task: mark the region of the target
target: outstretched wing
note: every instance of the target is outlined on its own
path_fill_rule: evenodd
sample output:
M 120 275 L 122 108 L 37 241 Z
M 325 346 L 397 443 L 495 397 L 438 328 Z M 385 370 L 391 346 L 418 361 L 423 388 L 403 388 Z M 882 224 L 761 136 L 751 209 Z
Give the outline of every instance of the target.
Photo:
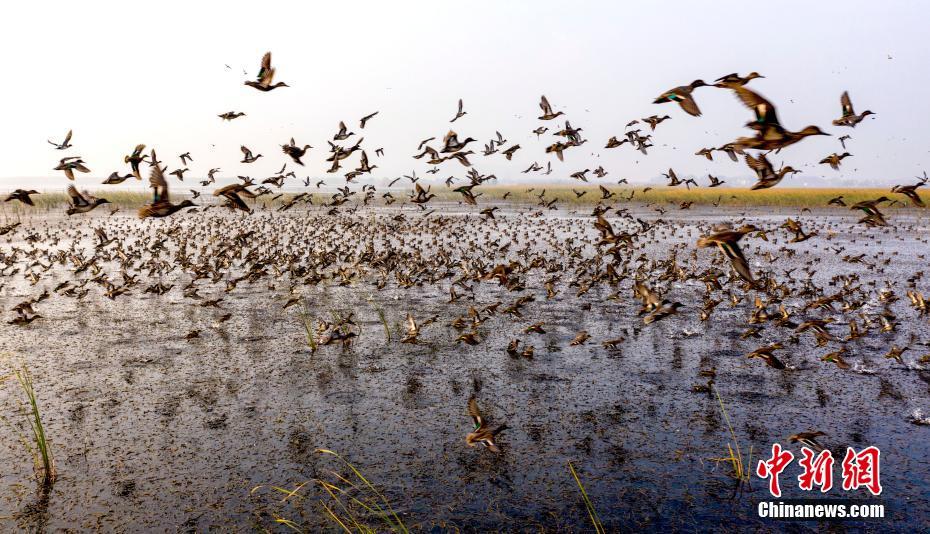
M 69 185 L 67 193 L 71 199 L 72 204 L 77 207 L 86 206 L 90 204 L 87 200 L 73 185 Z
M 738 86 L 733 88 L 736 95 L 743 103 L 747 107 L 753 110 L 756 115 L 756 122 L 765 125 L 780 125 L 775 108 L 769 101 L 760 95 L 742 86 Z
M 150 185 L 153 189 L 153 204 L 155 204 L 169 201 L 168 184 L 163 173 L 163 169 L 158 165 L 154 165 L 151 169 L 149 180 L 150 181 Z
M 479 430 L 484 425 L 484 421 L 477 403 L 476 399 L 473 397 L 471 397 L 468 402 L 468 413 L 472 418 L 475 425 L 475 430 Z
M 847 91 L 845 91 L 841 96 L 842 115 L 844 118 L 850 116 L 855 115 L 852 103 Z

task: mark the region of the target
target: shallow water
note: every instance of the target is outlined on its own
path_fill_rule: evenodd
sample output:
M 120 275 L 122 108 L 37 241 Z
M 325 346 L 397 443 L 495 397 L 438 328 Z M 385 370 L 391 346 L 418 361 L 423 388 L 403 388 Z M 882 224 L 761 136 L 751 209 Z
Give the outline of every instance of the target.
M 60 473 L 46 502 L 37 500 L 31 460 L 13 431 L 0 436 L 0 529 L 226 530 L 287 529 L 273 519 L 289 518 L 307 530 L 334 529 L 319 503 L 327 497 L 312 482 L 286 502 L 269 485 L 288 488 L 348 471 L 316 448 L 338 451 L 380 488 L 408 527 L 420 530 L 453 528 L 588 531 L 588 516 L 567 464 L 571 460 L 608 531 L 630 527 L 701 530 L 712 524 L 723 530 L 784 526 L 756 518 L 755 502 L 768 497 L 765 480 L 738 487 L 720 458 L 732 440 L 715 396 L 690 390 L 707 381 L 698 371 L 716 368 L 716 383 L 744 455 L 751 445 L 753 467 L 760 452 L 800 431 L 819 429 L 839 464 L 846 447 L 878 446 L 882 452 L 882 501 L 892 519 L 859 526 L 912 531 L 926 525 L 930 472 L 928 428 L 909 421 L 915 409 L 930 414 L 930 375 L 917 360 L 930 351 L 930 323 L 908 304 L 909 276 L 927 268 L 927 217 L 916 211 L 895 211 L 890 229 L 865 229 L 846 211 L 669 211 L 656 231 L 640 237 L 626 257 L 666 260 L 678 242 L 677 263 L 689 272 L 730 268 L 717 251 L 692 246 L 711 224 L 747 220 L 769 231 L 769 242 L 747 236 L 742 243 L 750 264 L 800 288 L 803 265 L 813 266 L 812 283 L 831 295 L 842 287 L 828 285 L 835 275 L 857 274 L 868 303 L 855 313 L 800 310 L 809 299 L 785 298 L 794 319 L 836 317 L 831 333 L 845 338 L 847 318 L 881 313 L 878 290 L 890 285 L 900 299 L 887 305 L 900 322 L 895 333 L 873 331 L 847 345 L 850 371 L 818 359 L 841 343 L 817 348 L 810 333 L 799 334 L 765 323 L 758 339 L 741 339 L 755 296 L 732 281 L 714 296 L 723 300 L 707 323 L 698 318 L 705 284 L 698 280 L 660 279 L 667 266 L 642 263 L 649 284 L 686 306 L 678 315 L 644 326 L 627 276 L 616 288 L 601 280 L 579 297 L 598 238 L 588 213 L 549 212 L 537 217 L 509 206 L 489 224 L 450 205 L 424 223 L 418 210 L 368 209 L 334 219 L 317 212 L 182 215 L 171 221 L 139 221 L 126 215 L 31 219 L 1 239 L 0 251 L 33 250 L 25 237 L 37 233 L 36 249 L 95 254 L 94 227 L 122 240 L 98 251 L 100 271 L 75 272 L 70 259 L 43 272 L 48 256 L 20 254 L 3 272 L 0 303 L 5 311 L 47 289 L 53 296 L 33 307 L 44 317 L 27 326 L 2 325 L 0 349 L 29 364 Z M 195 281 L 201 300 L 183 296 L 192 272 L 162 272 L 150 262 L 152 242 L 165 239 L 160 261 L 176 263 L 180 244 L 197 264 L 250 228 L 257 231 L 215 283 L 208 277 Z M 353 313 L 362 334 L 352 344 L 307 347 L 300 305 L 282 309 L 293 283 L 317 320 Z M 462 275 L 461 260 L 479 260 L 487 267 L 533 255 L 549 262 L 519 275 L 527 289 L 510 292 L 493 280 L 464 282 L 474 290 L 457 289 L 460 299 L 450 304 L 449 286 Z M 52 291 L 61 281 L 101 277 L 121 285 L 116 246 L 131 254 L 141 246 L 150 247 L 125 265 L 140 282 L 111 301 L 101 283 L 89 282 L 83 299 Z M 499 438 L 502 454 L 465 446 L 464 435 L 472 428 L 465 407 L 472 394 L 492 421 L 509 424 Z M 379 269 L 361 255 L 369 238 L 376 254 L 383 246 L 412 253 L 392 268 L 415 280 L 405 289 L 391 271 L 379 291 Z M 505 303 L 478 327 L 479 345 L 458 344 L 451 320 L 499 301 Z M 306 262 L 308 251 L 328 251 L 329 263 L 315 265 L 327 278 L 312 285 L 286 268 Z M 744 355 L 775 340 L 786 344 L 778 354 L 793 370 L 779 371 Z M 269 275 L 225 292 L 226 280 L 249 271 L 249 251 L 264 261 Z M 14 409 L 22 395 L 12 379 L 0 385 L 0 407 L 15 426 L 24 422 Z M 780 225 L 790 215 L 821 234 L 793 245 Z M 418 344 L 401 344 L 406 313 L 425 323 Z M 536 347 L 533 359 L 509 357 L 504 350 L 514 337 Z M 417 272 L 415 264 L 434 260 L 439 249 L 450 252 L 449 277 L 440 268 Z M 781 476 L 786 498 L 809 496 L 796 487 L 797 461 Z M 535 296 L 517 319 L 501 311 L 523 295 Z M 892 345 L 909 346 L 902 363 L 882 357 Z M 175 286 L 161 297 L 142 290 L 158 280 Z M 615 229 L 638 230 L 637 223 L 609 216 Z M 632 215 L 654 223 L 659 214 L 639 206 Z M 555 275 L 557 296 L 548 300 L 542 282 Z M 580 329 L 592 335 L 582 346 L 568 345 Z M 389 343 L 377 312 L 381 308 L 393 330 Z M 835 488 L 828 496 L 866 499 L 864 490 L 850 495 Z M 523 333 L 525 326 L 542 321 L 546 333 Z M 602 348 L 601 341 L 626 337 L 616 350 Z M 358 274 L 339 286 L 338 267 Z M 791 528 L 815 530 L 823 525 L 792 522 Z M 732 306 L 727 291 L 747 297 Z M 199 305 L 220 296 L 219 309 Z M 862 253 L 867 264 L 842 260 Z M 929 294 L 928 283 L 920 278 L 915 287 Z M 25 272 L 41 275 L 32 286 Z M 570 266 L 567 249 L 578 248 Z

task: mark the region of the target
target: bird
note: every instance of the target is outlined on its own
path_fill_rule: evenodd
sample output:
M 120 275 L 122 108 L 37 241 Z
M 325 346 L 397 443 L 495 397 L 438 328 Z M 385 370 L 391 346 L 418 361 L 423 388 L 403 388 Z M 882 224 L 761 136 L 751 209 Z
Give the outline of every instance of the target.
M 904 186 L 902 185 L 895 185 L 891 190 L 891 192 L 902 194 L 906 196 L 915 206 L 922 208 L 926 206 L 916 190 L 926 184 L 923 182 L 916 183 L 918 184 Z
M 537 118 L 540 120 L 551 120 L 563 115 L 563 112 L 561 111 L 553 113 L 552 108 L 548 100 L 545 95 L 542 95 L 539 105 L 544 114 Z M 543 128 L 542 132 L 533 131 L 539 135 L 546 130 Z
M 39 192 L 35 190 L 16 189 L 16 190 L 6 197 L 4 201 L 9 202 L 15 200 L 22 202 L 22 203 L 31 206 L 35 206 L 30 196 L 31 195 L 39 194 Z
M 504 430 L 508 428 L 506 424 L 502 424 L 492 429 L 485 420 L 479 408 L 475 397 L 471 397 L 468 402 L 468 412 L 472 419 L 475 427 L 474 430 L 468 433 L 465 438 L 466 444 L 470 447 L 474 447 L 480 444 L 485 446 L 492 452 L 499 453 L 500 449 L 494 439 Z
M 701 112 L 692 96 L 692 92 L 698 87 L 702 87 L 708 85 L 702 80 L 698 79 L 688 85 L 676 87 L 665 92 L 655 99 L 653 103 L 658 104 L 668 102 L 677 102 L 684 111 L 693 116 L 700 116 Z
M 377 115 L 378 115 L 379 111 L 375 111 L 375 112 L 365 116 L 360 119 L 360 129 L 364 129 L 368 121 Z
M 761 154 L 756 158 L 749 154 L 745 154 L 745 160 L 748 166 L 755 171 L 757 178 L 757 182 L 749 188 L 752 190 L 765 189 L 770 188 L 776 185 L 789 173 L 796 173 L 801 172 L 794 169 L 790 166 L 784 166 L 776 172 L 773 167 L 764 154 Z
M 774 355 L 774 351 L 784 348 L 782 344 L 778 342 L 762 347 L 761 347 L 753 351 L 746 356 L 749 358 L 758 358 L 764 360 L 767 365 L 776 369 L 782 370 L 786 369 L 785 364 Z
M 216 190 L 214 196 L 225 198 L 227 202 L 226 206 L 233 209 L 238 209 L 247 212 L 251 212 L 251 210 L 244 201 L 242 197 L 253 199 L 256 197 L 255 193 L 249 191 L 245 185 L 241 184 L 232 184 Z
M 196 205 L 191 200 L 186 199 L 178 204 L 174 204 L 170 202 L 168 183 L 164 177 L 163 170 L 159 165 L 155 165 L 151 169 L 149 178 L 150 186 L 153 190 L 153 198 L 151 203 L 140 208 L 138 214 L 140 219 L 151 217 L 161 218 L 169 216 L 182 209 Z
M 747 234 L 760 230 L 753 225 L 746 225 L 737 230 L 726 230 L 718 232 L 699 238 L 697 242 L 698 248 L 704 248 L 712 246 L 717 246 L 725 255 L 730 260 L 733 267 L 741 278 L 753 285 L 757 285 L 742 251 L 737 243 Z
M 648 123 L 652 131 L 654 131 L 657 125 L 666 120 L 671 118 L 668 114 L 661 117 L 656 115 L 652 115 L 652 116 L 642 119 L 642 121 Z
M 218 115 L 218 117 L 222 119 L 227 121 L 231 121 L 235 119 L 247 115 L 243 112 L 238 112 L 230 111 Z
M 728 88 L 736 86 L 741 86 L 745 85 L 750 81 L 757 78 L 763 78 L 765 77 L 754 71 L 749 73 L 746 77 L 741 77 L 736 73 L 727 74 L 715 80 L 714 87 L 719 87 Z
M 96 208 L 98 205 L 111 203 L 104 198 L 96 198 L 85 192 L 84 194 L 80 193 L 73 185 L 69 185 L 67 192 L 70 198 L 70 205 L 66 212 L 69 216 L 79 213 L 86 213 Z
M 247 80 L 244 84 L 263 92 L 267 92 L 280 87 L 289 87 L 286 83 L 282 82 L 272 83 L 275 73 L 275 69 L 271 63 L 271 52 L 266 52 L 263 56 L 260 69 L 255 81 Z
M 75 179 L 74 172 L 76 170 L 83 173 L 89 173 L 90 169 L 86 167 L 85 163 L 79 155 L 75 157 L 67 157 L 60 160 L 59 165 L 54 168 L 54 170 L 62 170 L 67 178 L 72 181 Z
M 126 180 L 134 177 L 134 174 L 126 174 L 125 176 L 121 176 L 118 172 L 112 172 L 106 180 L 101 183 L 108 185 L 120 184 Z
M 261 154 L 255 155 L 254 156 L 250 149 L 243 145 L 240 148 L 244 156 L 241 163 L 252 163 L 262 156 Z
M 825 436 L 826 433 L 819 431 L 811 431 L 807 432 L 800 432 L 788 437 L 790 443 L 800 443 L 811 448 L 818 452 L 824 450 L 824 448 L 817 440 L 818 437 Z
M 283 152 L 289 156 L 296 163 L 302 166 L 304 165 L 301 159 L 306 153 L 308 149 L 313 148 L 311 145 L 307 144 L 302 147 L 297 146 L 293 137 L 292 137 L 289 144 L 283 144 L 282 147 Z
M 738 99 L 747 107 L 755 112 L 755 120 L 747 123 L 747 126 L 757 131 L 756 137 L 743 137 L 732 143 L 744 149 L 773 150 L 784 148 L 812 135 L 829 135 L 816 126 L 811 125 L 797 132 L 787 131 L 779 122 L 775 106 L 762 96 L 742 86 L 731 86 Z
M 822 164 L 827 164 L 834 170 L 838 170 L 842 160 L 847 157 L 851 156 L 851 153 L 845 152 L 841 154 L 834 153 L 822 159 L 819 163 Z
M 868 115 L 874 115 L 875 113 L 869 110 L 867 110 L 857 115 L 854 110 L 851 100 L 847 91 L 844 91 L 840 98 L 841 104 L 842 114 L 841 118 L 833 120 L 832 124 L 835 126 L 846 126 L 854 128 Z
M 463 100 L 460 98 L 458 101 L 458 107 L 457 112 L 454 118 L 449 121 L 450 123 L 455 121 L 468 113 L 464 111 L 463 110 Z
M 140 165 L 148 156 L 142 154 L 146 147 L 145 144 L 138 144 L 130 155 L 124 156 L 124 162 L 130 164 L 133 176 L 134 176 L 141 181 Z
M 337 133 L 334 135 L 333 140 L 344 140 L 349 138 L 350 136 L 355 135 L 354 132 L 347 132 L 347 127 L 343 121 L 340 120 Z
M 47 142 L 56 148 L 54 149 L 61 150 L 69 149 L 72 145 L 70 143 L 72 136 L 72 130 L 69 130 L 66 135 L 64 139 L 61 143 L 57 143 L 50 140 Z

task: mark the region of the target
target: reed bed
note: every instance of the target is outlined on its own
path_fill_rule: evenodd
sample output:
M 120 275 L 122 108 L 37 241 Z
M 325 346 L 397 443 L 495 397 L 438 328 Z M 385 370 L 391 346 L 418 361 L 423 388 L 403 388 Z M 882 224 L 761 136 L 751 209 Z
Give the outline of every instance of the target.
M 537 185 L 501 186 L 497 185 L 479 186 L 472 192 L 483 193 L 478 199 L 478 203 L 493 201 L 539 204 L 539 194 L 544 190 L 546 202 L 558 198 L 557 207 L 561 204 L 578 205 L 591 205 L 601 202 L 611 203 L 616 202 L 653 203 L 657 204 L 691 202 L 697 205 L 713 205 L 743 207 L 756 206 L 837 208 L 827 204 L 832 199 L 841 195 L 847 205 L 884 196 L 906 202 L 906 196 L 893 194 L 886 188 L 782 188 L 778 187 L 762 190 L 722 187 L 715 188 L 655 187 L 644 193 L 645 186 L 630 187 L 604 186 L 612 193 L 617 195 L 603 202 L 600 189 L 595 185 L 572 186 L 541 184 Z M 437 197 L 444 200 L 453 200 L 461 196 L 443 187 L 440 192 L 434 187 Z M 579 198 L 574 191 L 587 193 Z

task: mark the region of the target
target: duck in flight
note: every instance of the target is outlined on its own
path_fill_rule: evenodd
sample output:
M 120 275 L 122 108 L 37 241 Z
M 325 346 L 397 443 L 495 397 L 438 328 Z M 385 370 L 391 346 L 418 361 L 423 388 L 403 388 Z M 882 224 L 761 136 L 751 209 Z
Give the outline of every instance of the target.
M 74 172 L 76 170 L 83 173 L 89 173 L 90 169 L 86 167 L 80 156 L 75 157 L 67 157 L 60 160 L 59 165 L 54 168 L 54 170 L 59 170 L 63 171 L 68 179 L 73 181 L 75 179 Z
M 671 102 L 677 102 L 684 111 L 693 116 L 700 116 L 701 112 L 692 96 L 692 92 L 698 87 L 702 87 L 708 85 L 702 80 L 698 79 L 687 85 L 674 88 L 663 93 L 653 101 L 656 104 Z
M 67 192 L 71 201 L 70 206 L 66 211 L 67 215 L 71 216 L 77 213 L 86 213 L 96 208 L 98 205 L 111 203 L 104 198 L 97 198 L 92 196 L 86 192 L 82 195 L 73 185 L 69 185 Z
M 852 103 L 847 91 L 845 91 L 841 96 L 842 117 L 838 119 L 833 120 L 833 125 L 838 126 L 847 126 L 853 128 L 869 115 L 874 115 L 875 113 L 869 110 L 867 110 L 857 115 L 854 110 Z
M 469 447 L 474 447 L 480 444 L 485 446 L 491 451 L 495 453 L 499 453 L 500 449 L 495 441 L 497 435 L 507 428 L 506 424 L 499 425 L 493 429 L 489 427 L 478 406 L 476 399 L 473 397 L 468 400 L 468 412 L 474 423 L 475 429 L 467 434 L 465 439 L 466 443 Z
M 187 199 L 178 204 L 174 204 L 170 202 L 168 184 L 163 173 L 163 169 L 158 165 L 156 165 L 151 168 L 149 180 L 150 186 L 153 190 L 153 198 L 151 203 L 140 208 L 138 212 L 139 218 L 143 218 L 154 217 L 159 218 L 169 216 L 182 209 L 195 206 L 191 200 Z
M 282 82 L 272 83 L 275 73 L 275 69 L 271 63 L 271 52 L 266 52 L 262 59 L 261 67 L 255 81 L 245 81 L 244 84 L 263 92 L 267 92 L 280 87 L 289 87 L 286 83 Z
M 72 137 L 72 130 L 69 130 L 66 135 L 62 143 L 56 143 L 48 139 L 48 143 L 55 147 L 55 149 L 60 150 L 64 150 L 71 147 L 70 141 Z
M 731 262 L 737 273 L 745 280 L 755 286 L 756 282 L 749 267 L 748 263 L 738 243 L 747 234 L 758 231 L 758 228 L 753 225 L 746 225 L 737 230 L 726 230 L 714 233 L 700 238 L 697 242 L 698 248 L 704 248 L 712 246 L 718 247 L 726 256 Z
M 769 101 L 760 95 L 742 86 L 730 87 L 741 102 L 755 113 L 755 121 L 748 122 L 746 126 L 757 131 L 756 137 L 744 137 L 737 140 L 734 144 L 744 149 L 777 150 L 798 142 L 806 137 L 814 135 L 830 135 L 820 130 L 817 126 L 810 125 L 797 132 L 787 131 L 779 122 L 775 106 Z

